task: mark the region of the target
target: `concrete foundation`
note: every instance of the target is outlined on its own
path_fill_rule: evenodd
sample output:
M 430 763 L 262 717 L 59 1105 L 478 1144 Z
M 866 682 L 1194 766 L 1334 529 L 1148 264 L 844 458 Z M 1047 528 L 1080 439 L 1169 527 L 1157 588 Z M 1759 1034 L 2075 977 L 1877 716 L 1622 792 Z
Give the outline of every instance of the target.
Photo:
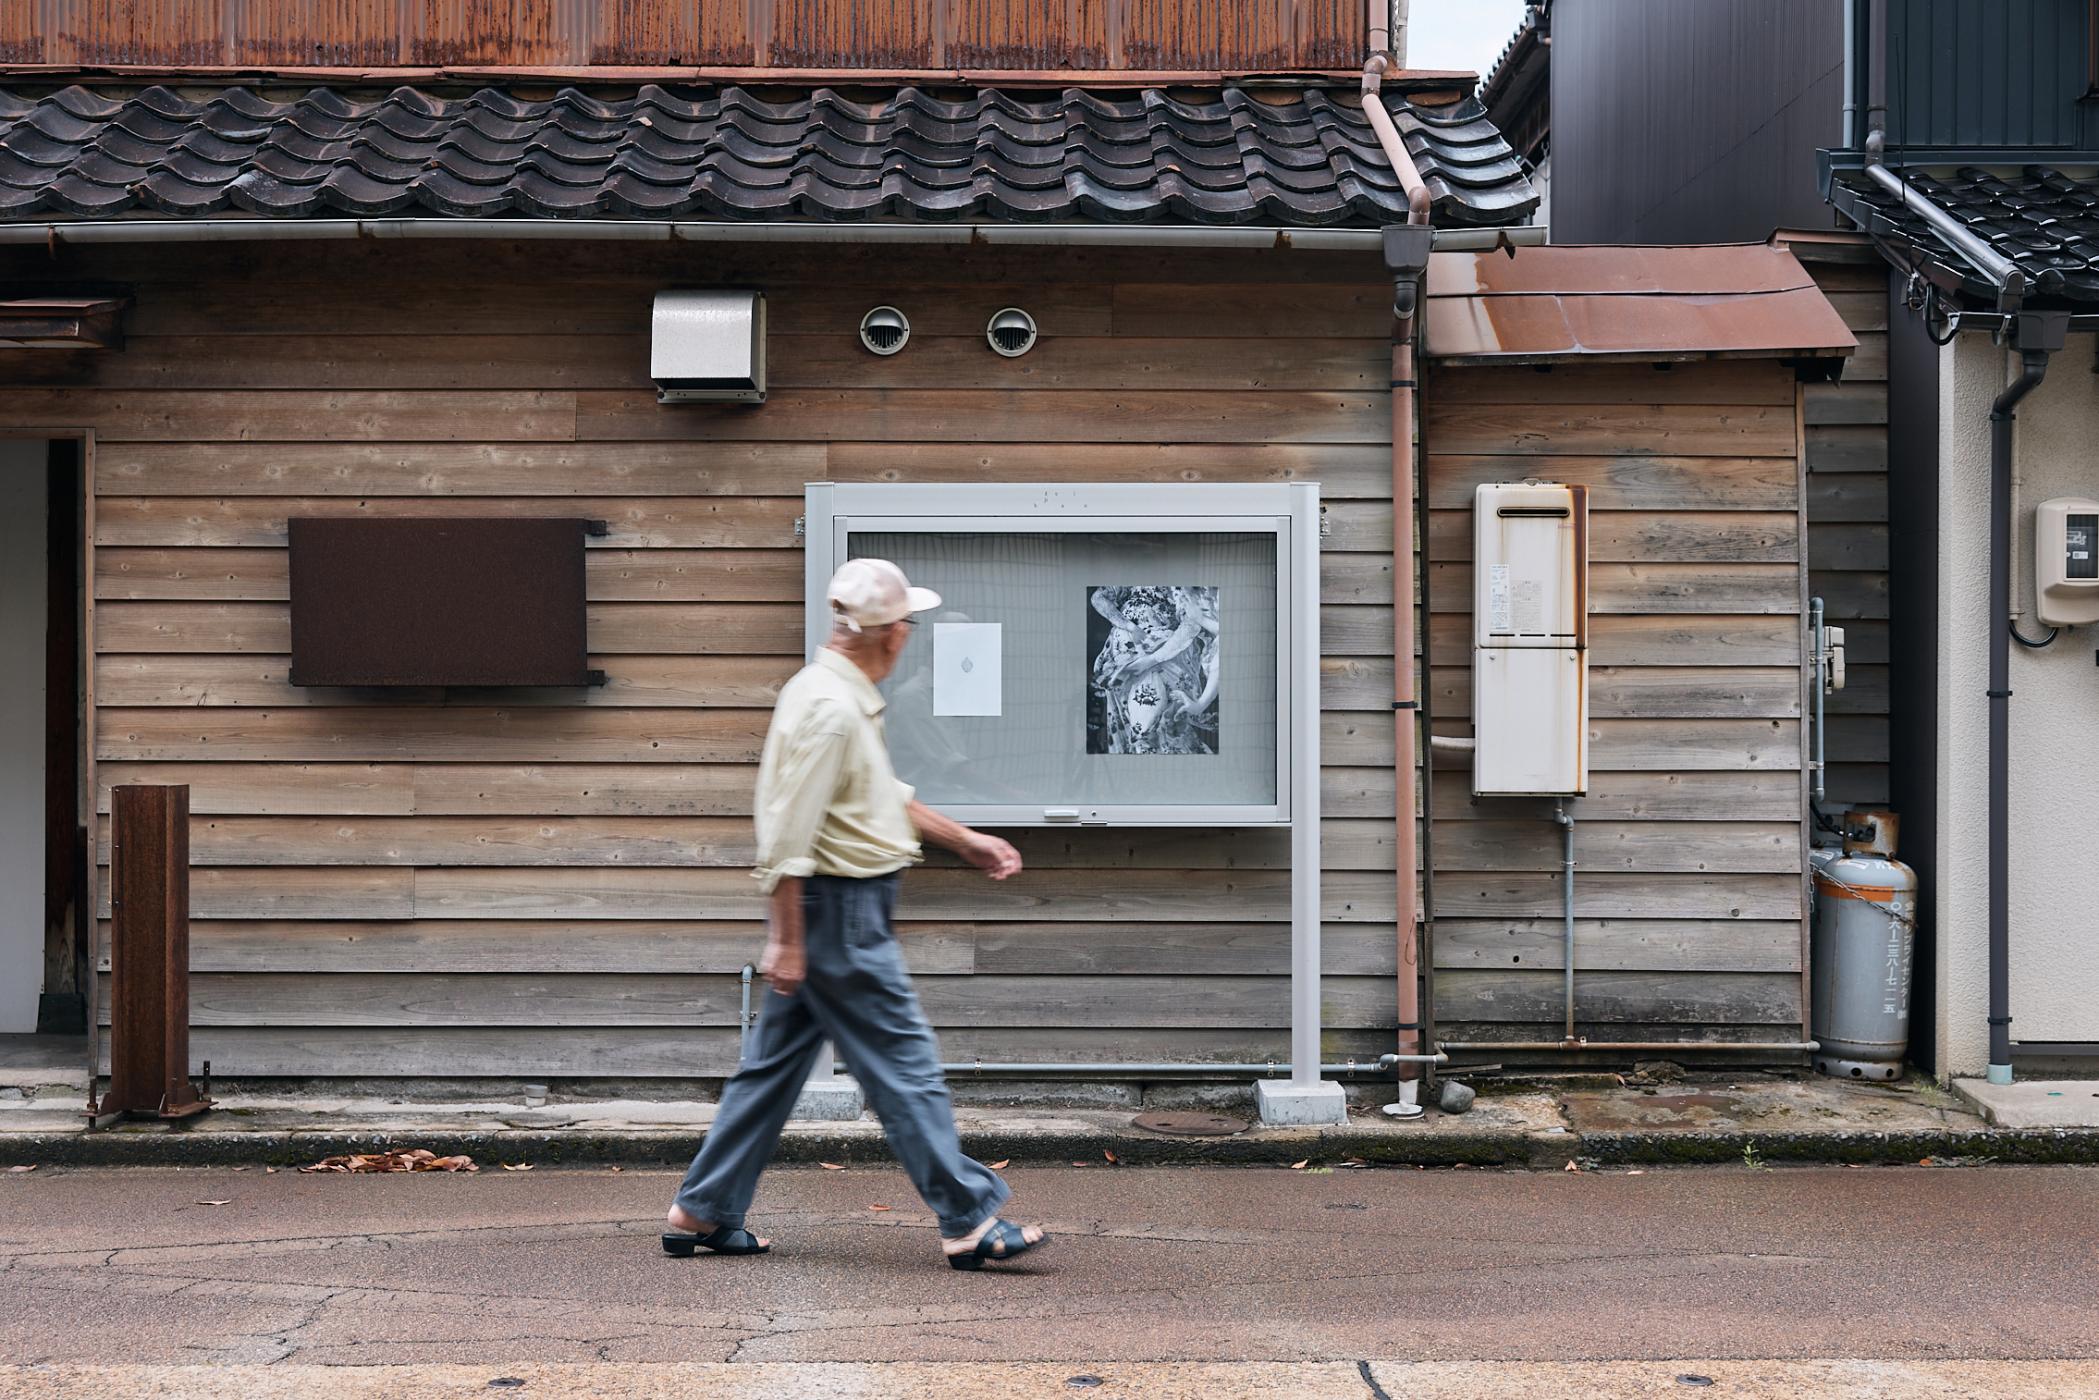
M 1263 1080 L 1256 1083 L 1256 1098 L 1261 1123 L 1266 1126 L 1304 1126 L 1342 1124 L 1348 1121 L 1346 1095 L 1339 1084 L 1324 1081 L 1312 1084 L 1299 1084 L 1293 1081 Z

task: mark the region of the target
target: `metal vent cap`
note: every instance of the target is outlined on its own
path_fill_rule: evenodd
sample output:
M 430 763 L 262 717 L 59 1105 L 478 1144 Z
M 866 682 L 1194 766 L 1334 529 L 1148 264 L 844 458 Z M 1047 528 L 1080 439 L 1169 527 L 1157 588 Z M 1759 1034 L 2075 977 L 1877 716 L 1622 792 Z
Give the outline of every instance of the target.
M 859 337 L 863 346 L 872 353 L 883 356 L 894 355 L 904 348 L 911 334 L 909 321 L 902 312 L 893 306 L 881 305 L 869 310 L 862 318 L 859 328 Z
M 1034 319 L 1026 312 L 1018 308 L 1009 307 L 994 313 L 987 326 L 987 340 L 993 350 L 1001 356 L 1016 357 L 1023 355 L 1033 348 L 1038 338 L 1038 330 Z

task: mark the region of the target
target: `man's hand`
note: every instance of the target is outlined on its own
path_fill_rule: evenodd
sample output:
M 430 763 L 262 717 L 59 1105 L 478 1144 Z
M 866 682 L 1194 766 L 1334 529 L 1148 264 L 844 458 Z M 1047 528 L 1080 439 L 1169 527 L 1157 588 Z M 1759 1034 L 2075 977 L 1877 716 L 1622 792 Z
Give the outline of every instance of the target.
M 1011 844 L 1001 838 L 969 828 L 913 799 L 908 805 L 908 815 L 922 840 L 951 851 L 997 880 L 1003 880 L 1021 871 L 1022 863 L 1019 854 Z
M 1022 861 L 1016 849 L 1004 839 L 986 833 L 971 831 L 967 840 L 958 852 L 968 863 L 985 871 L 993 880 L 1003 880 L 1022 871 Z
M 779 995 L 792 997 L 806 979 L 806 958 L 802 908 L 803 880 L 791 877 L 780 879 L 769 900 L 769 940 L 759 965 L 759 972 Z
M 798 942 L 790 944 L 774 938 L 769 940 L 759 966 L 759 973 L 779 995 L 791 997 L 798 991 L 806 976 L 806 955 L 804 946 Z

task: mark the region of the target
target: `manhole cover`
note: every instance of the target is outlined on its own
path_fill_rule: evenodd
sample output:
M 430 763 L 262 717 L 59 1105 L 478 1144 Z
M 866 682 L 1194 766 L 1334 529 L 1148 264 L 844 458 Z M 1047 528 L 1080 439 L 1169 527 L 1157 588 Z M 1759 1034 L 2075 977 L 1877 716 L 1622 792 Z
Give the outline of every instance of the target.
M 1135 1127 L 1159 1133 L 1180 1136 L 1227 1136 L 1245 1131 L 1249 1125 L 1246 1121 L 1219 1113 L 1199 1112 L 1158 1112 L 1138 1115 L 1133 1121 Z

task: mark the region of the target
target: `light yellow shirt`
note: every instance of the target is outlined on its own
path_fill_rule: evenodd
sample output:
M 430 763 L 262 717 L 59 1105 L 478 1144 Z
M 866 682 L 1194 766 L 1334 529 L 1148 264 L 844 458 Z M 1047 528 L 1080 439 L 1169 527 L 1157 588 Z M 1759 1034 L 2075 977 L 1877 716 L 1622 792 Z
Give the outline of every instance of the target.
M 754 874 L 770 892 L 781 878 L 826 875 L 865 878 L 887 874 L 920 860 L 921 848 L 906 808 L 915 790 L 895 777 L 882 728 L 883 697 L 863 671 L 841 654 L 826 647 L 781 690 L 763 751 L 755 799 L 758 862 Z

